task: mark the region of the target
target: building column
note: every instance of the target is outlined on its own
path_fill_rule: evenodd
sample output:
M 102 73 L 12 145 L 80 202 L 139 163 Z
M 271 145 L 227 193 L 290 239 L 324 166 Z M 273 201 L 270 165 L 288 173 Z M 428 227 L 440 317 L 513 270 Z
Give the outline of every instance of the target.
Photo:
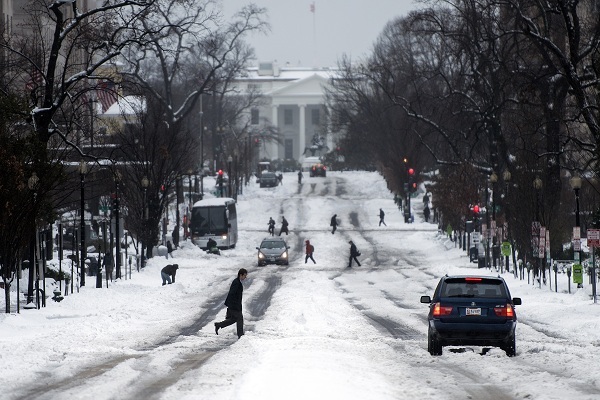
M 306 146 L 306 129 L 305 116 L 306 104 L 299 104 L 299 135 L 298 148 L 299 146 L 298 159 L 301 158 L 305 150 Z
M 279 158 L 278 156 L 279 152 L 279 145 L 277 141 L 274 140 L 270 143 L 269 148 L 269 153 L 268 155 L 271 160 Z M 272 125 L 280 131 L 279 127 L 278 118 L 278 105 L 272 105 L 272 115 L 271 119 Z

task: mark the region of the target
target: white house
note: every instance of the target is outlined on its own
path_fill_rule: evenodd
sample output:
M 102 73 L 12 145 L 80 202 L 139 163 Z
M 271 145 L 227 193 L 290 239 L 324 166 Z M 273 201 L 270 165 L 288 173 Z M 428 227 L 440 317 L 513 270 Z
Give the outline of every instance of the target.
M 304 157 L 314 155 L 318 156 L 324 154 L 333 147 L 334 140 L 333 133 L 328 131 L 327 116 L 325 106 L 324 89 L 337 74 L 337 70 L 329 68 L 320 68 L 279 66 L 274 62 L 262 62 L 256 67 L 248 69 L 247 76 L 237 79 L 239 89 L 259 89 L 265 100 L 263 105 L 250 111 L 248 117 L 251 124 L 258 130 L 262 127 L 269 126 L 276 127 L 282 138 L 282 144 L 273 141 L 261 144 L 259 158 L 276 159 L 294 159 L 301 162 Z

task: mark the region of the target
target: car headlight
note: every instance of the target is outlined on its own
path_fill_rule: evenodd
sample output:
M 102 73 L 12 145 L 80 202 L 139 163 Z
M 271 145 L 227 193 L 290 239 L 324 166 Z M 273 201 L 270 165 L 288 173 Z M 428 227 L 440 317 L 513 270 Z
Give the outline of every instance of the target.
M 222 234 L 221 239 L 226 240 L 227 239 L 227 235 L 223 235 Z
M 258 254 L 258 258 L 260 259 L 264 259 L 265 257 L 263 253 L 259 251 Z
M 286 258 L 287 260 L 288 256 L 288 255 L 287 251 L 284 251 L 281 256 L 282 258 Z

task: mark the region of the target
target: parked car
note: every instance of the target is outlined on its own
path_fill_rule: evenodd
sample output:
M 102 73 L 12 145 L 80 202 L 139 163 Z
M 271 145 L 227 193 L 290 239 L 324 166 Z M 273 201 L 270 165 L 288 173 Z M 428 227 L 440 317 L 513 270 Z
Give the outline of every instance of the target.
M 420 302 L 430 304 L 428 319 L 428 350 L 431 355 L 441 355 L 444 346 L 456 346 L 467 345 L 500 347 L 509 357 L 516 356 L 516 342 L 515 333 L 517 322 L 515 306 L 522 303 L 520 298 L 512 298 L 507 285 L 503 278 L 488 276 L 450 276 L 446 275 L 440 279 L 432 298 L 428 296 L 421 296 Z
M 284 239 L 279 237 L 270 237 L 262 240 L 260 246 L 255 248 L 258 250 L 258 266 L 263 266 L 268 264 L 289 265 L 289 256 L 288 251 L 289 247 Z
M 320 164 L 315 164 L 311 167 L 310 172 L 310 177 L 315 177 L 317 176 L 326 177 L 326 168 L 324 165 L 319 163 Z
M 263 172 L 260 177 L 260 186 L 261 188 L 268 187 L 274 187 L 278 186 L 279 182 L 279 180 L 276 174 L 271 172 Z

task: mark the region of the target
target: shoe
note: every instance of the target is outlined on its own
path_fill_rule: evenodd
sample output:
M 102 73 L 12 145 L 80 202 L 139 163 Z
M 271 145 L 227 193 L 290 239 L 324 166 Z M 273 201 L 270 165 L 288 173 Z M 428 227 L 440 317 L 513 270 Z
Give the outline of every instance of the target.
M 218 336 L 218 332 L 220 328 L 218 325 L 218 323 L 214 323 L 215 328 L 215 332 Z

